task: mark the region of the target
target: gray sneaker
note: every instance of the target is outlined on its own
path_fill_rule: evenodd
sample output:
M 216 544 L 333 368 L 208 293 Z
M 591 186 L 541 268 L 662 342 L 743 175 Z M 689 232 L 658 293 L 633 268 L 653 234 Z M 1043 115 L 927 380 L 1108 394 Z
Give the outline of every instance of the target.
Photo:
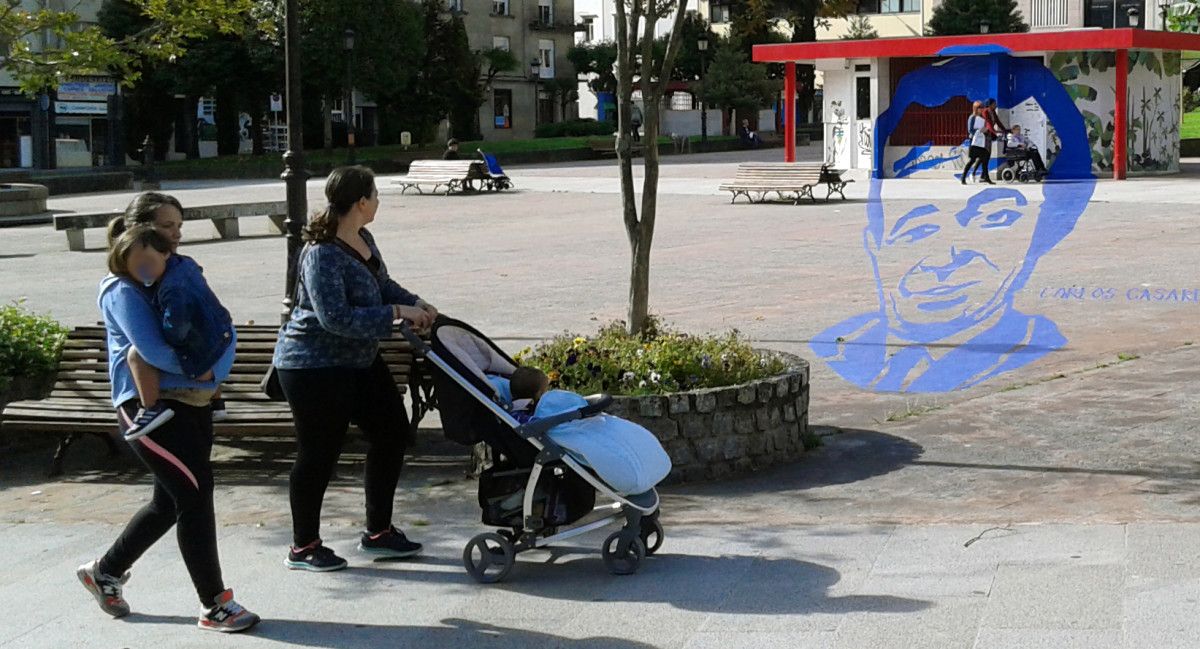
M 246 631 L 260 622 L 261 618 L 238 604 L 233 598 L 233 593 L 230 588 L 218 595 L 216 605 L 203 611 L 200 616 L 197 625 L 202 629 L 228 633 L 236 633 Z
M 98 560 L 80 566 L 77 570 L 77 576 L 83 585 L 94 597 L 103 611 L 115 618 L 124 617 L 130 613 L 130 608 L 122 595 L 122 586 L 131 578 L 128 572 L 118 578 L 98 572 Z

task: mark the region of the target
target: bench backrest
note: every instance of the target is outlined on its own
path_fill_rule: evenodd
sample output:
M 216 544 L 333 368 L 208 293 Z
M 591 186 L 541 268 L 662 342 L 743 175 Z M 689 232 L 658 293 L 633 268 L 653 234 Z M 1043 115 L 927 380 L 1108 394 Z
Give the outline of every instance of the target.
M 282 216 L 287 214 L 287 201 L 271 201 L 267 202 L 193 206 L 183 208 L 183 221 L 235 218 L 250 216 Z M 53 217 L 55 231 L 105 227 L 114 218 L 120 215 L 122 211 L 110 211 L 108 212 L 57 214 Z
M 411 163 L 408 171 L 409 175 L 426 174 L 437 174 L 464 178 L 476 171 L 480 162 L 475 160 L 416 160 Z
M 821 181 L 824 166 L 820 163 L 743 163 L 737 167 L 734 184 L 775 184 L 779 185 L 798 184 L 811 184 Z
M 108 371 L 105 328 L 101 326 L 78 327 L 69 333 L 63 352 L 51 397 L 83 398 L 109 398 L 111 389 Z M 271 364 L 279 327 L 265 325 L 238 325 L 237 353 L 231 375 L 222 385 L 223 397 L 229 401 L 268 401 L 266 395 L 261 392 L 260 383 Z M 382 354 L 398 384 L 407 384 L 414 360 L 410 344 L 397 333 L 395 338 L 381 341 Z

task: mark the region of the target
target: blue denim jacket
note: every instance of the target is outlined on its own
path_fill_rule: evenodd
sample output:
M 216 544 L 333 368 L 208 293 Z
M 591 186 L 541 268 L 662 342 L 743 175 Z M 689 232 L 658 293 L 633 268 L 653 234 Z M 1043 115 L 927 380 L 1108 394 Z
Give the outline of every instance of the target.
M 380 339 L 390 338 L 393 331 L 393 304 L 414 306 L 419 298 L 403 288 L 388 276 L 387 269 L 371 234 L 365 228 L 360 232 L 379 265 L 375 273 L 351 252 L 333 242 L 308 245 L 303 251 L 298 274 L 297 298 L 289 321 L 281 328 L 273 362 L 280 369 L 306 369 L 331 367 L 364 368 L 370 366 L 378 353 Z
M 190 257 L 174 254 L 167 260 L 167 270 L 159 282 L 155 298 L 155 305 L 161 313 L 164 340 L 175 349 L 184 374 L 190 378 L 195 378 L 208 372 L 234 342 L 232 317 L 216 297 L 204 278 L 200 266 Z

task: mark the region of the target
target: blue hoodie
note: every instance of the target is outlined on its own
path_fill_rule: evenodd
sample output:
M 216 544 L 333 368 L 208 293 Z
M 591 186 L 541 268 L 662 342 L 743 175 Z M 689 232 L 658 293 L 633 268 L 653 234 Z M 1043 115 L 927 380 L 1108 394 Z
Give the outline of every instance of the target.
M 126 360 L 126 355 L 130 347 L 136 347 L 139 353 L 147 362 L 160 370 L 160 387 L 164 389 L 183 388 L 215 390 L 230 374 L 235 354 L 235 345 L 231 343 L 213 368 L 214 380 L 207 382 L 194 381 L 185 376 L 175 351 L 164 339 L 160 314 L 153 304 L 153 293 L 128 279 L 110 275 L 102 280 L 99 287 L 98 303 L 106 329 L 113 403 L 115 407 L 139 396 Z

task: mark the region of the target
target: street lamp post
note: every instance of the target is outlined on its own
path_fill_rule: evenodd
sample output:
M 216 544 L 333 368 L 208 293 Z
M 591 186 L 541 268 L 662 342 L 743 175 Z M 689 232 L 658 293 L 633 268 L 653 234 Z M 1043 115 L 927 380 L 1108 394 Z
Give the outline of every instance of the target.
M 534 108 L 535 118 L 534 123 L 536 127 L 540 122 L 540 72 L 542 64 L 540 58 L 535 58 L 530 61 L 530 71 L 534 86 Z
M 700 78 L 701 84 L 703 84 L 706 68 L 706 53 L 708 48 L 709 42 L 707 34 L 702 34 L 697 41 L 697 46 L 700 56 Z M 701 98 L 701 142 L 706 144 L 708 136 L 706 102 Z
M 990 30 L 990 21 L 986 20 L 980 20 L 980 34 L 988 34 Z
M 300 53 L 299 49 L 298 0 L 286 0 L 285 42 L 287 132 L 287 150 L 283 156 L 284 170 L 281 176 L 286 185 L 287 215 L 285 222 L 287 245 L 286 275 L 282 319 L 287 321 L 293 308 L 292 297 L 297 278 L 296 264 L 302 244 L 302 231 L 307 222 L 306 183 L 308 176 L 304 163 L 302 123 Z
M 344 107 L 344 118 L 347 130 L 348 158 L 348 164 L 355 164 L 355 119 L 353 101 L 353 80 L 352 75 L 353 53 L 355 45 L 355 31 L 347 28 L 344 33 L 344 50 L 346 54 L 346 91 Z
M 1140 12 L 1136 8 L 1130 7 L 1127 12 L 1129 27 L 1136 29 L 1140 27 Z
M 1171 0 L 1161 0 L 1159 5 L 1161 16 L 1161 31 L 1169 31 L 1168 21 L 1171 4 Z

